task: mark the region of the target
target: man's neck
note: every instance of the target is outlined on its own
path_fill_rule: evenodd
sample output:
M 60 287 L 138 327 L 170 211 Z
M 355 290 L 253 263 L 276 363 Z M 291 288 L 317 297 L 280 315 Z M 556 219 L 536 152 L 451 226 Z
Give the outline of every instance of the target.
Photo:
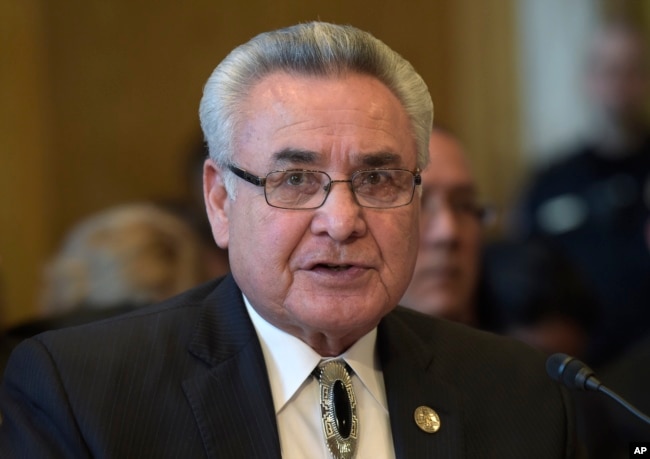
M 363 336 L 369 332 L 372 328 L 362 333 L 355 332 L 352 334 L 341 336 L 333 336 L 322 333 L 305 333 L 300 330 L 287 331 L 300 339 L 308 345 L 323 357 L 336 357 L 341 355 L 347 350 Z

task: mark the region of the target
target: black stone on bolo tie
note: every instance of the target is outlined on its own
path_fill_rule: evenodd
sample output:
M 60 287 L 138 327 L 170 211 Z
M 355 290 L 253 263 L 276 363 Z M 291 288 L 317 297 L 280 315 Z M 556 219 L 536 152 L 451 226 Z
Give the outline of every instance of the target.
M 355 455 L 357 447 L 359 423 L 356 412 L 356 400 L 353 389 L 349 368 L 343 360 L 331 360 L 322 362 L 314 371 L 314 376 L 318 378 L 319 386 L 322 425 L 326 443 L 330 452 L 335 459 L 352 459 Z

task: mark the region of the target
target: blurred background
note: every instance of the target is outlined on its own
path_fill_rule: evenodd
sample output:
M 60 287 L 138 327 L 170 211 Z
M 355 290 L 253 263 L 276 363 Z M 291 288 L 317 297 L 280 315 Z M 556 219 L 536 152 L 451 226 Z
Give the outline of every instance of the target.
M 587 108 L 577 82 L 590 32 L 599 20 L 612 14 L 633 17 L 645 33 L 650 30 L 650 2 L 601 0 L 466 0 L 358 1 L 249 0 L 243 3 L 218 0 L 169 1 L 89 0 L 0 0 L 0 277 L 2 281 L 2 327 L 18 324 L 33 315 L 39 300 L 43 264 L 54 253 L 67 231 L 81 218 L 112 205 L 141 200 L 176 201 L 190 198 L 187 177 L 188 158 L 200 138 L 197 111 L 203 84 L 214 67 L 234 47 L 262 31 L 313 19 L 352 24 L 371 32 L 410 60 L 429 85 L 434 101 L 437 121 L 454 131 L 466 144 L 483 197 L 508 213 L 529 173 L 542 165 L 583 129 Z

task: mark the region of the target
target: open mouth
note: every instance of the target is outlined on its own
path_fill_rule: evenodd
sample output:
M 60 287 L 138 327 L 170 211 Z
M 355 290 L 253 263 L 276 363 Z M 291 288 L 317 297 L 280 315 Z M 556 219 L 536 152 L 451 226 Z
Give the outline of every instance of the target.
M 325 269 L 333 271 L 344 271 L 349 269 L 352 268 L 352 265 L 327 264 L 318 264 L 313 268 L 320 269 Z
M 306 268 L 306 272 L 308 272 L 321 282 L 333 288 L 348 288 L 357 284 L 357 282 L 367 281 L 366 277 L 372 269 L 362 264 L 353 262 L 344 263 L 340 263 L 323 261 L 314 263 L 310 268 Z

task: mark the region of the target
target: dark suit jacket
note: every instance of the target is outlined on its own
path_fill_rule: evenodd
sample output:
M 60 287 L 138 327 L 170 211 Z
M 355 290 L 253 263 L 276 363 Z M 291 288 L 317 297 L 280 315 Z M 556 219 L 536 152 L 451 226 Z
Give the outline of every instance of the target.
M 11 351 L 22 341 L 45 331 L 69 327 L 97 321 L 129 312 L 141 306 L 140 304 L 120 304 L 110 307 L 105 307 L 99 308 L 84 304 L 72 311 L 61 314 L 57 314 L 50 317 L 33 319 L 29 320 L 7 330 L 4 336 L 0 336 L 0 374 L 2 374 Z
M 48 332 L 20 344 L 11 356 L 0 392 L 0 412 L 4 418 L 0 431 L 0 457 L 5 458 L 222 458 L 280 458 L 279 442 L 270 388 L 260 344 L 244 306 L 241 293 L 230 275 L 160 304 L 124 316 L 61 331 Z M 572 412 L 563 391 L 545 375 L 542 356 L 518 343 L 443 321 L 432 319 L 400 308 L 383 319 L 378 329 L 378 344 L 385 381 L 394 444 L 398 458 L 570 458 L 573 448 Z M 421 431 L 414 422 L 414 409 L 422 404 L 434 408 L 441 417 L 441 429 L 433 435 Z

